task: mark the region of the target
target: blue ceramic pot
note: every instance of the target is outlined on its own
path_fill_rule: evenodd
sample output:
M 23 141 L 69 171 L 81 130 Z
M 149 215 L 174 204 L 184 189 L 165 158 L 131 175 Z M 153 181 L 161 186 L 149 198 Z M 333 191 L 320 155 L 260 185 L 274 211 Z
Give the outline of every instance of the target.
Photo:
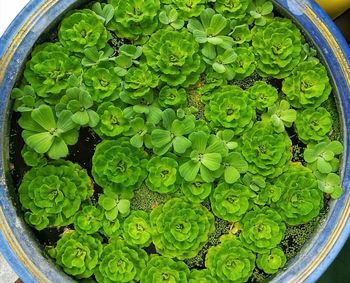
M 23 221 L 19 207 L 12 195 L 13 189 L 9 175 L 9 124 L 11 112 L 10 92 L 33 45 L 42 33 L 56 24 L 65 12 L 84 2 L 76 0 L 32 0 L 17 17 L 1 39 L 0 46 L 1 59 L 0 64 L 0 151 L 2 155 L 0 166 L 0 250 L 20 277 L 25 282 L 68 282 L 73 280 L 67 276 L 50 260 L 45 257 L 40 246 L 29 228 Z M 315 282 L 331 263 L 338 253 L 347 239 L 350 230 L 350 193 L 349 189 L 350 177 L 350 52 L 348 45 L 332 21 L 314 1 L 304 0 L 274 0 L 281 12 L 294 20 L 317 47 L 327 66 L 332 79 L 340 113 L 345 149 L 342 166 L 342 176 L 344 193 L 340 199 L 331 203 L 330 210 L 325 222 L 320 225 L 313 238 L 304 247 L 301 253 L 291 261 L 284 271 L 277 275 L 271 282 Z

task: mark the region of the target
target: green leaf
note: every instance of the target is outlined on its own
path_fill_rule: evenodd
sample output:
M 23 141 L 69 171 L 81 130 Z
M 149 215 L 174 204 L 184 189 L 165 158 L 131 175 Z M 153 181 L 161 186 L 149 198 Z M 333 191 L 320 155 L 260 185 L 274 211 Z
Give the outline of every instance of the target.
M 88 124 L 89 122 L 89 116 L 87 112 L 88 111 L 79 111 L 75 113 L 74 113 L 71 118 L 73 122 L 79 125 L 83 126 Z
M 217 35 L 227 26 L 227 21 L 225 17 L 224 17 L 220 14 L 215 14 L 211 19 L 210 25 L 210 29 L 212 34 Z
M 178 120 L 173 121 L 171 129 L 171 132 L 177 136 L 181 136 L 187 134 L 189 134 L 195 127 L 195 120 L 190 118 L 186 118 L 182 121 Z
M 107 6 L 106 4 L 103 10 L 103 14 L 105 19 L 105 24 L 107 24 L 113 19 L 114 13 L 114 8 L 111 4 L 107 4 Z
M 219 63 L 215 62 L 212 66 L 213 68 L 216 72 L 222 74 L 220 73 L 225 73 L 226 71 L 226 67 L 223 65 Z
M 326 161 L 322 158 L 318 158 L 317 161 L 317 168 L 321 173 L 326 174 L 330 173 L 332 170 L 332 166 Z
M 224 170 L 224 178 L 226 183 L 231 184 L 235 183 L 240 177 L 240 174 L 236 168 L 232 166 L 226 166 Z
M 337 141 L 332 141 L 327 147 L 327 149 L 331 150 L 335 155 L 338 155 L 343 153 L 343 146 L 341 142 Z
M 156 129 L 151 132 L 152 145 L 155 147 L 159 148 L 164 146 L 172 141 L 171 133 L 168 131 L 160 129 Z
M 159 21 L 163 24 L 167 25 L 170 24 L 171 21 L 170 20 L 168 16 L 165 11 L 161 11 L 159 14 Z
M 54 141 L 55 137 L 48 132 L 42 132 L 44 133 L 40 133 L 31 135 L 27 138 L 25 138 L 25 141 L 28 146 L 34 149 L 37 153 L 41 153 L 41 154 L 45 153 L 49 150 L 52 145 Z
M 282 114 L 281 119 L 286 122 L 291 123 L 295 121 L 296 119 L 296 111 L 292 109 L 288 109 L 290 110 L 285 110 Z
M 190 19 L 187 26 L 188 30 L 189 30 L 193 33 L 198 32 L 201 34 L 203 34 L 203 32 L 206 38 L 206 36 L 205 29 L 203 27 L 201 23 L 198 19 Z
M 273 6 L 272 2 L 268 1 L 264 3 L 261 9 L 261 13 L 262 15 L 266 15 L 270 14 L 273 10 Z
M 89 118 L 89 127 L 94 128 L 98 124 L 100 119 L 98 114 L 94 111 L 90 110 L 87 110 L 87 111 Z
M 192 148 L 200 152 L 200 153 L 204 153 L 206 148 L 208 139 L 209 139 L 209 135 L 202 131 L 198 131 L 200 132 L 194 132 L 190 134 L 189 139 L 191 140 L 192 144 Z
M 36 109 L 33 110 L 31 114 L 32 119 L 45 129 L 48 131 L 49 131 L 56 128 L 56 122 L 54 114 L 51 107 L 43 104 L 44 105 L 41 105 Z
M 315 150 L 307 148 L 306 150 L 305 148 L 304 155 L 304 160 L 308 163 L 312 163 L 316 161 L 318 157 L 318 155 L 315 151 Z
M 200 165 L 200 163 L 199 162 L 195 162 L 191 160 L 188 161 L 180 166 L 179 171 L 180 175 L 187 181 L 189 182 L 194 181 L 199 171 Z
M 59 159 L 67 156 L 69 152 L 66 144 L 63 139 L 58 137 L 57 139 L 56 137 L 51 147 L 48 152 L 48 156 L 52 159 Z
M 214 15 L 215 15 L 215 11 L 214 10 L 210 8 L 206 8 L 200 15 L 200 17 L 202 24 L 204 28 L 205 29 L 209 28 L 211 24 L 211 20 Z
M 186 138 L 182 136 L 178 136 L 180 137 L 175 137 L 174 141 L 173 139 L 173 144 L 174 150 L 176 153 L 183 154 L 192 144 L 192 142 Z
M 126 199 L 121 199 L 118 203 L 118 205 L 117 206 L 120 213 L 124 214 L 124 215 L 129 213 L 130 209 L 130 201 Z
M 213 171 L 217 170 L 220 168 L 222 159 L 221 155 L 218 153 L 205 153 L 202 158 L 201 163 L 210 170 Z
M 72 117 L 73 114 L 69 111 L 67 110 L 63 110 L 59 115 L 58 117 L 57 128 L 61 130 L 63 132 L 67 132 L 77 127 L 76 123 L 73 122 Z
M 142 137 L 138 134 L 134 135 L 130 140 L 131 145 L 132 145 L 137 148 L 141 148 L 143 144 L 143 137 Z

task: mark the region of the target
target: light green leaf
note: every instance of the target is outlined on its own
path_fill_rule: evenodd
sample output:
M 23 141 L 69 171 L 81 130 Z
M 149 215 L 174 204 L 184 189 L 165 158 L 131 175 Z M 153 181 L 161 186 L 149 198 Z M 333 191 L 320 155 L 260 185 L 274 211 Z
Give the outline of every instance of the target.
M 212 16 L 210 24 L 210 32 L 215 35 L 218 35 L 227 25 L 227 21 L 225 17 L 224 17 L 220 14 L 216 14 Z
M 317 168 L 321 173 L 326 174 L 330 173 L 332 170 L 332 166 L 326 161 L 322 158 L 318 158 L 317 161 Z
M 45 153 L 49 150 L 52 145 L 54 141 L 55 137 L 48 132 L 44 132 L 42 133 L 34 134 L 29 136 L 26 138 L 25 139 L 26 144 L 30 147 L 34 149 L 37 153 L 41 153 L 41 154 Z M 25 130 L 23 133 L 25 134 Z
M 98 124 L 100 119 L 98 114 L 94 111 L 90 110 L 87 110 L 87 111 L 89 118 L 89 127 L 94 128 Z
M 200 164 L 201 163 L 190 160 L 180 166 L 179 171 L 180 175 L 187 181 L 189 182 L 194 181 L 199 171 L 200 165 Z
M 63 132 L 67 132 L 77 127 L 77 124 L 73 122 L 72 117 L 73 114 L 69 111 L 67 110 L 63 110 L 59 115 L 58 117 L 57 128 L 61 130 Z
M 222 74 L 220 73 L 225 73 L 226 71 L 226 67 L 223 65 L 219 63 L 215 62 L 212 66 L 213 68 L 216 72 Z
M 120 213 L 124 214 L 124 215 L 129 213 L 130 209 L 130 201 L 126 199 L 121 199 L 118 203 L 118 205 L 117 206 Z
M 137 148 L 141 148 L 143 144 L 143 137 L 142 137 L 138 134 L 134 135 L 130 140 L 131 145 L 132 145 Z
M 37 108 L 32 111 L 31 115 L 32 119 L 45 129 L 48 131 L 50 131 L 52 129 L 56 128 L 56 120 L 53 112 L 51 107 L 43 104 L 44 105 L 41 105 Z
M 224 171 L 224 178 L 226 183 L 231 184 L 235 183 L 240 177 L 240 174 L 236 168 L 231 166 L 227 166 Z
M 217 170 L 220 168 L 222 159 L 221 155 L 217 153 L 205 153 L 202 158 L 201 163 L 210 170 L 213 171 Z
M 192 142 L 186 138 L 182 136 L 178 137 L 175 137 L 174 141 L 173 139 L 173 144 L 174 150 L 176 153 L 183 154 L 192 144 Z
M 73 122 L 79 125 L 83 126 L 88 124 L 89 122 L 89 116 L 87 112 L 88 111 L 78 111 L 72 115 L 72 118 Z
M 168 131 L 160 129 L 156 129 L 152 131 L 151 136 L 152 145 L 155 147 L 159 148 L 164 146 L 172 141 L 171 133 Z
M 67 156 L 69 152 L 66 144 L 63 140 L 63 139 L 58 137 L 57 139 L 56 137 L 51 147 L 48 152 L 48 156 L 52 159 L 59 159 Z
M 209 135 L 202 131 L 198 131 L 200 132 L 194 132 L 190 134 L 189 139 L 191 140 L 192 144 L 192 148 L 196 150 L 200 153 L 204 153 L 206 148 L 208 139 L 209 139 Z
M 341 142 L 337 141 L 332 141 L 327 147 L 327 149 L 331 150 L 335 155 L 338 155 L 343 153 L 343 146 Z

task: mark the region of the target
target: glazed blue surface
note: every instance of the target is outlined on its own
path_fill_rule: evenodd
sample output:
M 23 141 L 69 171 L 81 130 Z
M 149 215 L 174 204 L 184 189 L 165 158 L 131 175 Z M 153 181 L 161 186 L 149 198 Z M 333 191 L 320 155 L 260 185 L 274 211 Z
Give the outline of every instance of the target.
M 339 63 L 332 50 L 320 31 L 295 3 L 302 3 L 311 7 L 321 20 L 329 29 L 338 43 L 347 60 L 347 64 L 350 65 L 350 50 L 344 38 L 332 21 L 314 1 L 296 0 L 278 0 L 274 2 L 291 16 L 308 34 L 317 46 L 321 47 L 319 50 L 329 68 L 334 84 L 335 90 L 340 107 L 343 124 L 343 133 L 345 148 L 343 159 L 343 184 L 344 192 L 341 198 L 332 204 L 327 221 L 319 229 L 316 236 L 305 246 L 303 252 L 289 263 L 288 269 L 274 278 L 272 282 L 287 282 L 295 278 L 295 274 L 300 274 L 325 244 L 338 222 L 342 211 L 349 196 L 350 172 L 350 137 L 349 133 L 350 125 L 350 90 L 342 71 Z M 6 169 L 8 165 L 8 124 L 10 103 L 9 98 L 10 92 L 21 69 L 21 65 L 29 53 L 33 45 L 48 25 L 78 1 L 72 0 L 60 0 L 43 15 L 38 15 L 36 21 L 31 30 L 19 44 L 4 74 L 4 80 L 0 84 L 0 152 L 2 152 L 2 159 L 0 165 L 0 204 L 9 226 L 23 250 L 31 260 L 51 282 L 68 282 L 73 280 L 64 274 L 49 260 L 44 257 L 30 230 L 23 222 L 22 218 L 18 216 L 5 181 Z M 29 16 L 48 0 L 32 0 L 20 13 L 0 40 L 0 58 L 4 55 L 13 38 Z M 350 230 L 350 222 L 348 219 L 344 229 L 327 256 L 305 282 L 315 282 L 332 262 L 346 241 Z M 6 258 L 14 270 L 24 282 L 37 282 L 35 278 L 30 274 L 11 249 L 0 232 L 0 251 Z

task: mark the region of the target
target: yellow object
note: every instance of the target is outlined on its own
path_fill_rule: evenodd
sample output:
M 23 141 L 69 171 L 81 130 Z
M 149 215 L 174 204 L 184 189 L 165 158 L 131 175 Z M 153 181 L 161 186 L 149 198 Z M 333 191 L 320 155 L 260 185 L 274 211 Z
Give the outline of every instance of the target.
M 333 19 L 339 16 L 348 9 L 350 8 L 350 0 L 316 0 L 317 3 L 330 15 Z

